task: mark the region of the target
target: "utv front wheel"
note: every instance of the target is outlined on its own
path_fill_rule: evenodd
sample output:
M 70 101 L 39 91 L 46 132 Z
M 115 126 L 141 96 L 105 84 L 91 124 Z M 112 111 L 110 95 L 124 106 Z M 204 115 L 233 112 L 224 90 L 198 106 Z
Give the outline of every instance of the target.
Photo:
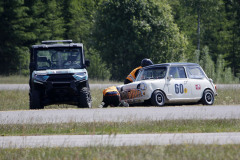
M 42 109 L 45 107 L 41 104 L 40 91 L 37 90 L 33 90 L 30 94 L 30 109 Z
M 92 104 L 90 92 L 89 88 L 85 87 L 83 87 L 80 91 L 80 96 L 79 101 L 78 108 L 91 108 L 92 106 Z
M 165 103 L 165 96 L 163 92 L 158 90 L 157 90 L 155 91 L 154 91 L 152 95 L 150 100 L 152 105 L 155 106 L 163 106 Z

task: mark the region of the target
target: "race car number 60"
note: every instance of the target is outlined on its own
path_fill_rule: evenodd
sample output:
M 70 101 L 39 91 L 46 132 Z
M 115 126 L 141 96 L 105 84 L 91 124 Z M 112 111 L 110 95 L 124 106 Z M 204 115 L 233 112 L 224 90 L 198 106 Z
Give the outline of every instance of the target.
M 179 94 L 183 94 L 184 93 L 183 84 L 175 84 L 175 93 L 177 94 L 181 93 Z

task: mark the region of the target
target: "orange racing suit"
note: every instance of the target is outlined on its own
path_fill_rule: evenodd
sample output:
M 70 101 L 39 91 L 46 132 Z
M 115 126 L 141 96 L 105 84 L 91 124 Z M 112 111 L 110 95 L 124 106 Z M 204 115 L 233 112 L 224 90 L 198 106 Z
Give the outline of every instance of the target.
M 135 68 L 127 77 L 124 82 L 124 84 L 130 83 L 135 81 L 136 79 L 136 75 L 137 77 L 138 72 L 142 67 L 143 66 L 138 66 L 140 67 Z
M 103 101 L 104 103 L 103 107 L 107 107 L 108 105 L 113 106 L 119 106 L 120 102 L 120 95 L 119 91 L 118 91 L 116 86 L 111 86 L 113 87 L 109 87 L 103 90 L 103 99 L 102 103 Z

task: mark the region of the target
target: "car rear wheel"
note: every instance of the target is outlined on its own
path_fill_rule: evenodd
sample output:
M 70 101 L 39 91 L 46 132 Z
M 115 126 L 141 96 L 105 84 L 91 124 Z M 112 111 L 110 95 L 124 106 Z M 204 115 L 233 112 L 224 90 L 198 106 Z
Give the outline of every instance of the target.
M 158 90 L 154 91 L 151 97 L 151 101 L 150 99 L 152 105 L 155 106 L 163 106 L 165 103 L 165 96 L 163 92 Z
M 78 108 L 91 108 L 92 106 L 92 104 L 90 92 L 89 88 L 85 87 L 83 87 L 80 91 L 80 96 L 79 101 Z
M 202 103 L 205 105 L 212 105 L 214 102 L 214 95 L 212 91 L 208 89 L 204 91 L 202 99 Z
M 40 91 L 36 90 L 32 90 L 32 92 L 30 94 L 30 109 L 43 109 L 44 107 L 41 102 L 41 96 Z

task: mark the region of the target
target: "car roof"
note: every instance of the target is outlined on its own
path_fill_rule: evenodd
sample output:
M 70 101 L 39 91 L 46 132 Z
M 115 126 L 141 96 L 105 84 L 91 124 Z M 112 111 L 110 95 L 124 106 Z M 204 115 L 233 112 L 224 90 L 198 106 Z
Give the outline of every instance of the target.
M 195 63 L 190 63 L 184 62 L 186 63 L 170 63 L 156 64 L 151 65 L 144 67 L 143 68 L 143 69 L 152 68 L 160 67 L 175 66 L 199 66 L 199 64 Z

